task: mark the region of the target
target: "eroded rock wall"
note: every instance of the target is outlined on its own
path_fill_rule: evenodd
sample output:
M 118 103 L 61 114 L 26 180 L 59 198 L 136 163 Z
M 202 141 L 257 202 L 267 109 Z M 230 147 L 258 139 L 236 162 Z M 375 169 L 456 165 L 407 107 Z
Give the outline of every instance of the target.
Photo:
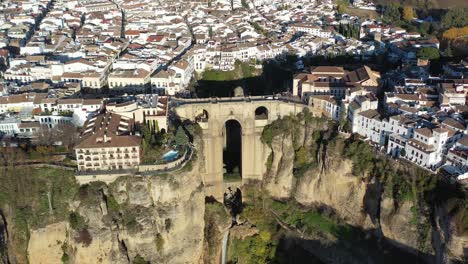
M 76 212 L 83 217 L 88 235 L 80 230 L 73 230 L 67 222 L 56 223 L 37 230 L 31 230 L 31 234 L 28 248 L 29 263 L 61 263 L 65 253 L 69 263 L 131 263 L 135 257 L 139 256 L 153 263 L 202 263 L 204 239 L 204 220 L 205 196 L 197 163 L 193 162 L 190 172 L 183 170 L 169 174 L 143 177 L 129 177 L 121 178 L 108 186 L 104 184 L 95 187 L 98 191 L 80 200 L 79 196 L 70 204 L 70 209 Z
M 395 200 L 379 181 L 378 177 L 358 176 L 353 174 L 353 162 L 343 156 L 344 147 L 342 141 L 334 139 L 328 142 L 326 136 L 328 132 L 316 124 L 305 124 L 299 129 L 295 130 L 295 135 L 288 131 L 279 134 L 272 138 L 270 148 L 273 157 L 270 168 L 264 177 L 264 185 L 270 196 L 278 200 L 293 199 L 305 206 L 322 205 L 330 207 L 342 218 L 350 224 L 372 232 L 379 237 L 383 237 L 391 243 L 411 253 L 433 256 L 425 259 L 439 263 L 446 263 L 453 259 L 463 261 L 464 256 L 468 249 L 467 237 L 455 231 L 454 220 L 443 204 L 430 213 L 432 206 L 422 200 L 422 205 L 410 200 Z M 310 160 L 314 164 L 299 175 L 293 176 L 295 155 L 300 146 L 312 151 Z M 326 137 L 317 139 L 312 137 L 313 132 L 320 131 Z M 427 225 L 427 229 L 421 229 L 423 225 Z M 421 207 L 425 210 L 415 210 Z

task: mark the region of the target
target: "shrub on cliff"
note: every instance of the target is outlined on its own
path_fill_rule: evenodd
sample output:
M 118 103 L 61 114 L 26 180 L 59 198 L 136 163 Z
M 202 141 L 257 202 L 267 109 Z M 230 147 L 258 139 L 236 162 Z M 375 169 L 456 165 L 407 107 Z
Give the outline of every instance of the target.
M 353 161 L 353 174 L 360 176 L 363 176 L 372 169 L 374 162 L 374 157 L 375 155 L 372 150 L 371 146 L 367 143 L 359 140 L 355 140 L 348 144 L 344 150 L 344 157 L 345 157 Z
M 274 259 L 276 250 L 276 241 L 272 241 L 272 234 L 267 231 L 260 231 L 258 235 L 251 236 L 244 239 L 233 239 L 232 244 L 230 247 L 233 250 L 229 250 L 230 258 L 231 261 L 239 263 L 244 263 L 259 264 L 268 263 Z
M 85 228 L 86 226 L 86 224 L 84 218 L 77 212 L 71 212 L 69 215 L 69 219 L 70 227 L 75 230 L 81 230 Z
M 147 264 L 151 262 L 145 260 L 141 255 L 137 254 L 134 259 L 133 258 L 132 264 Z

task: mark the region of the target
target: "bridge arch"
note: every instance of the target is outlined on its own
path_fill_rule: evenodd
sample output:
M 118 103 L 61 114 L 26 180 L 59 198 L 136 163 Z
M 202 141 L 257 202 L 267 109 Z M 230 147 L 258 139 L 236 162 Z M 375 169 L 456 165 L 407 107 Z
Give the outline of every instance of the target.
M 264 106 L 260 106 L 255 109 L 255 120 L 267 120 L 268 118 L 269 113 L 268 108 L 267 108 Z
M 266 171 L 265 163 L 268 158 L 264 152 L 265 147 L 261 140 L 263 128 L 276 118 L 281 116 L 300 113 L 306 106 L 301 103 L 249 97 L 248 99 L 219 98 L 211 100 L 188 99 L 176 107 L 175 110 L 179 117 L 198 122 L 202 130 L 202 140 L 201 149 L 204 156 L 201 171 L 202 180 L 206 187 L 206 193 L 221 201 L 226 187 L 236 188 L 248 182 L 261 180 Z M 242 150 L 237 159 L 242 163 L 238 170 L 241 177 L 231 181 L 223 177 L 225 173 L 225 160 L 223 156 L 227 144 L 226 139 L 227 134 L 226 123 L 229 128 L 231 123 L 236 123 L 239 128 L 235 134 L 240 142 L 235 145 Z
M 230 118 L 225 120 L 223 124 L 223 176 L 226 178 L 230 178 L 230 180 L 236 179 L 240 180 L 242 176 L 242 149 L 243 135 L 242 131 L 243 127 L 240 121 L 234 118 Z

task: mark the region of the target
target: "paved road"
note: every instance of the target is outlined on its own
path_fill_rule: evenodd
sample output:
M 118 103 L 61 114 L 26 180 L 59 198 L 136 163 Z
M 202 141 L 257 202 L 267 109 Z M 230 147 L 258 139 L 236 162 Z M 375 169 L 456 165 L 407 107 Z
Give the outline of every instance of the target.
M 305 103 L 299 99 L 294 97 L 286 96 L 265 95 L 267 96 L 238 97 L 223 97 L 219 98 L 217 97 L 209 98 L 191 99 L 175 98 L 171 99 L 172 106 L 176 107 L 181 105 L 188 104 L 202 104 L 211 103 L 246 102 L 269 101 L 280 101 L 289 103 L 293 103 L 305 105 Z

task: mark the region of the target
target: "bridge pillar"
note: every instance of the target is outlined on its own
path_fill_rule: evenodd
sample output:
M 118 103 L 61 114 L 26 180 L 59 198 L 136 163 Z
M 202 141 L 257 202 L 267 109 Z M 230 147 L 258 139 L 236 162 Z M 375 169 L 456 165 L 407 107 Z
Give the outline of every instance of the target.
M 243 184 L 253 180 L 262 180 L 262 169 L 264 165 L 263 158 L 263 145 L 260 139 L 263 127 L 257 128 L 254 126 L 250 126 L 243 129 L 242 140 L 242 180 Z
M 205 162 L 205 172 L 202 176 L 205 187 L 205 191 L 207 196 L 212 196 L 219 201 L 223 201 L 223 153 L 224 137 L 219 129 L 207 129 L 203 131 L 203 138 Z

